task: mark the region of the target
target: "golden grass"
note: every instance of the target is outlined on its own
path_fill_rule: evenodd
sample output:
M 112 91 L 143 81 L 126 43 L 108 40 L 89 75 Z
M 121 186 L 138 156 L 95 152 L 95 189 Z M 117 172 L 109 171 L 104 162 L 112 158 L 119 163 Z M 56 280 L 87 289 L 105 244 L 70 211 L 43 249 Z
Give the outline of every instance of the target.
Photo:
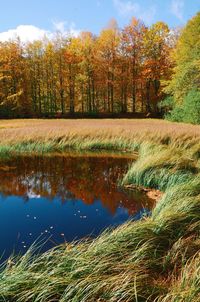
M 120 139 L 132 140 L 135 138 L 143 140 L 143 139 L 155 142 L 169 139 L 173 141 L 181 138 L 185 140 L 192 138 L 192 140 L 196 142 L 200 136 L 200 126 L 178 123 L 172 123 L 167 121 L 152 119 L 141 120 L 133 119 L 135 120 L 123 119 L 108 119 L 96 120 L 92 119 L 74 120 L 62 120 L 64 119 L 55 120 L 20 119 L 22 120 L 0 120 L 0 145 L 6 145 L 12 143 L 18 143 L 22 141 L 47 141 L 58 138 L 71 138 L 75 136 L 78 136 L 84 139 L 91 138 L 93 139 L 98 138 L 105 138 L 109 139 L 114 137 Z

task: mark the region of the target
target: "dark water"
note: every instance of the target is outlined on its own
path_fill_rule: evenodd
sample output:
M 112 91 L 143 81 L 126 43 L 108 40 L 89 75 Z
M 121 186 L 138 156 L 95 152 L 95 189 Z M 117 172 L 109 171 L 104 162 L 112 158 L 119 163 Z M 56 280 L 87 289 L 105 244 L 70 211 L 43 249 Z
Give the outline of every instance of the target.
M 0 164 L 0 254 L 3 255 L 3 259 L 7 258 L 13 251 L 23 253 L 37 239 L 44 240 L 44 238 L 49 238 L 42 249 L 45 250 L 62 242 L 76 240 L 88 236 L 92 237 L 96 236 L 108 227 L 113 227 L 121 224 L 130 218 L 135 219 L 140 219 L 144 212 L 148 212 L 151 206 L 151 201 L 144 195 L 136 191 L 128 192 L 122 190 L 117 187 L 117 181 L 127 170 L 132 159 L 108 157 L 87 157 L 58 156 L 54 157 L 19 157 Z

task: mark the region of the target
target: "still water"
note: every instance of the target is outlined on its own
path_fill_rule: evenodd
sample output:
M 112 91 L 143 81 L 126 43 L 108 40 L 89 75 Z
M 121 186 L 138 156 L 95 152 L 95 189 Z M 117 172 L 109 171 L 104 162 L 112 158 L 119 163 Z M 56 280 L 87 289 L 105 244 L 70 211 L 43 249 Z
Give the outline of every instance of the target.
M 90 156 L 59 156 L 51 157 L 20 157 L 14 158 L 0 164 L 0 255 L 2 255 L 2 259 L 9 257 L 12 252 L 19 253 L 24 253 L 35 240 L 39 240 L 46 241 L 42 248 L 44 250 L 66 241 L 71 241 L 80 239 L 86 237 L 94 237 L 101 233 L 106 227 L 114 227 L 123 223 L 130 218 L 136 220 L 148 212 L 151 207 L 152 201 L 147 198 L 144 194 L 136 191 L 126 191 L 118 188 L 117 183 L 127 170 L 129 165 L 134 159 L 108 156 L 100 156 L 96 157 Z

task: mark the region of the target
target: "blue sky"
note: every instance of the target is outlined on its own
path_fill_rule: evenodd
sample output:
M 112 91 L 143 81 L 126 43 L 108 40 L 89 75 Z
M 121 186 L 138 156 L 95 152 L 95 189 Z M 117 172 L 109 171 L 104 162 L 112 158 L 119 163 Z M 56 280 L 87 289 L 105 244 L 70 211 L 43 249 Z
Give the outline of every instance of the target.
M 5 40 L 15 34 L 24 37 L 26 39 L 33 39 L 45 34 L 50 35 L 53 31 L 58 30 L 65 32 L 69 31 L 74 34 L 78 34 L 78 31 L 87 30 L 97 34 L 108 22 L 112 17 L 117 20 L 120 27 L 128 23 L 132 16 L 143 19 L 147 25 L 161 20 L 167 22 L 170 27 L 181 26 L 189 19 L 200 10 L 200 0 L 71 0 L 13 0 L 9 0 L 1 2 L 0 19 L 0 40 Z

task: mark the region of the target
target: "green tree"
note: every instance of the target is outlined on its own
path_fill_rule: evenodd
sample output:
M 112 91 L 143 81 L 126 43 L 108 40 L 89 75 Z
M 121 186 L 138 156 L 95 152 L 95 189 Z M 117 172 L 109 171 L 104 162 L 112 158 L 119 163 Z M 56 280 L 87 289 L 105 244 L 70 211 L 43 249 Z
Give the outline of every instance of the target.
M 165 90 L 168 93 L 174 95 L 175 101 L 178 103 L 182 103 L 185 95 L 187 95 L 190 90 L 194 88 L 200 89 L 200 12 L 189 21 L 184 29 L 183 29 L 174 52 L 173 55 L 176 65 L 174 69 L 174 73 L 172 79 L 168 84 Z
M 200 91 L 195 89 L 193 89 L 185 96 L 182 104 L 176 104 L 172 111 L 171 112 L 167 114 L 167 118 L 172 121 L 183 122 L 195 124 L 200 124 Z

